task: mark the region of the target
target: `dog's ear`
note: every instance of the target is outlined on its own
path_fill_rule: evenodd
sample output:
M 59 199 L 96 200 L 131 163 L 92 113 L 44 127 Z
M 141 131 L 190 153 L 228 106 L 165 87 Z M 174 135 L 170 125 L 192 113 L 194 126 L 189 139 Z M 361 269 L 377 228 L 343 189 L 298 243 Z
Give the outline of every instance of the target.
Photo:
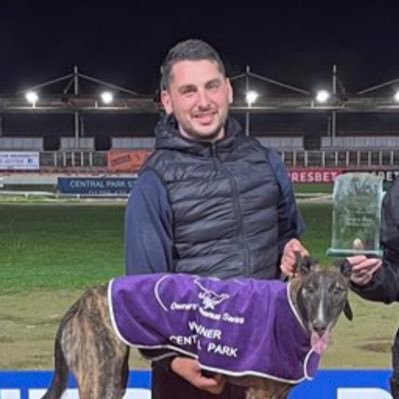
M 352 321 L 353 319 L 353 313 L 350 304 L 348 300 L 346 300 L 345 305 L 343 310 L 344 314 L 349 321 Z
M 313 258 L 309 256 L 302 256 L 299 252 L 295 252 L 296 260 L 296 268 L 297 272 L 301 275 L 305 275 L 309 273 L 318 269 L 319 268 L 319 264 L 318 260 Z
M 338 269 L 345 278 L 349 279 L 351 275 L 352 271 L 352 266 L 350 262 L 346 259 L 342 259 L 335 262 L 335 267 L 339 268 Z
M 350 262 L 346 259 L 340 259 L 335 262 L 334 265 L 345 278 L 349 281 L 352 271 L 352 266 Z M 343 311 L 344 314 L 349 321 L 353 321 L 353 313 L 350 304 L 348 300 L 346 300 Z

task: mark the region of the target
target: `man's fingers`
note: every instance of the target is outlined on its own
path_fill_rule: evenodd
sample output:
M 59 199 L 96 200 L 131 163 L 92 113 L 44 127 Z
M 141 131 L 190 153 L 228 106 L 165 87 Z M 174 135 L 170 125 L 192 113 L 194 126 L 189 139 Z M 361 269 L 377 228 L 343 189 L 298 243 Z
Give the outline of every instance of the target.
M 300 241 L 296 239 L 292 239 L 285 245 L 287 245 L 287 249 L 289 249 L 290 250 L 286 252 L 299 252 L 303 255 L 308 255 L 308 252 L 305 247 L 304 248 Z
M 351 277 L 351 281 L 356 284 L 359 285 L 364 285 L 368 283 L 371 280 L 372 276 L 367 273 L 363 273 L 365 274 L 359 274 Z
M 352 272 L 363 271 L 361 270 L 368 271 L 374 268 L 378 268 L 380 267 L 382 263 L 380 259 L 374 258 L 366 258 L 362 261 L 354 264 L 352 264 Z
M 382 260 L 375 258 L 370 258 L 359 264 L 353 267 L 352 272 L 351 281 L 358 285 L 365 285 L 369 283 L 372 279 L 374 274 L 382 265 Z
M 348 257 L 346 258 L 350 264 L 351 264 L 353 268 L 357 265 L 358 265 L 364 262 L 368 259 L 365 255 L 356 255 L 354 256 Z
M 280 267 L 281 271 L 286 275 L 288 276 L 292 275 L 295 269 L 295 261 L 286 257 L 283 257 Z

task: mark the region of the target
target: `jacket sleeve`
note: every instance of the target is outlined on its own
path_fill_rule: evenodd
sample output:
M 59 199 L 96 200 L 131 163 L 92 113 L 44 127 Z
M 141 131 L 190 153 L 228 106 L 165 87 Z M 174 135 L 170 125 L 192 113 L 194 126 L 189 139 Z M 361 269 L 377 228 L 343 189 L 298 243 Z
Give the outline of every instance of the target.
M 369 284 L 362 286 L 352 284 L 352 289 L 362 297 L 366 299 L 380 302 L 391 303 L 395 301 L 399 301 L 399 179 L 397 179 L 386 194 L 383 200 L 381 218 L 381 230 L 380 235 L 383 252 L 383 265 L 375 274 Z
M 141 274 L 169 272 L 173 270 L 172 256 L 173 246 L 172 211 L 168 198 L 166 189 L 157 175 L 151 171 L 147 171 L 140 175 L 133 188 L 130 194 L 125 213 L 125 262 L 127 274 Z
M 278 217 L 279 239 L 278 243 L 281 254 L 286 243 L 293 238 L 298 238 L 305 231 L 305 226 L 299 209 L 296 202 L 293 186 L 289 177 L 288 172 L 279 154 L 273 150 L 267 149 L 270 164 L 274 171 L 279 187 L 280 192 L 278 204 Z
M 166 190 L 158 176 L 153 171 L 146 171 L 141 174 L 135 184 L 129 196 L 125 214 L 125 261 L 127 274 L 145 274 L 161 272 L 169 272 L 173 270 L 172 257 L 173 245 L 172 212 Z M 153 366 L 170 371 L 171 363 L 177 355 L 169 350 L 161 350 L 157 351 L 141 349 L 140 351 L 144 357 L 160 356 L 160 360 L 153 360 Z

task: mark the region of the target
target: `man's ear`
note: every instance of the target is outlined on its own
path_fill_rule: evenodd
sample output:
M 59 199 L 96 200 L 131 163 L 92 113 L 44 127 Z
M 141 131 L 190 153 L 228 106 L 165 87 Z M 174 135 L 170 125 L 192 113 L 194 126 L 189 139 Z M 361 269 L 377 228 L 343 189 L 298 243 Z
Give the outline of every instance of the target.
M 161 101 L 166 113 L 169 115 L 173 113 L 173 107 L 170 95 L 168 91 L 164 89 L 161 92 Z
M 234 93 L 233 90 L 230 80 L 227 78 L 226 77 L 226 81 L 228 93 L 228 100 L 229 104 L 232 104 L 233 102 Z

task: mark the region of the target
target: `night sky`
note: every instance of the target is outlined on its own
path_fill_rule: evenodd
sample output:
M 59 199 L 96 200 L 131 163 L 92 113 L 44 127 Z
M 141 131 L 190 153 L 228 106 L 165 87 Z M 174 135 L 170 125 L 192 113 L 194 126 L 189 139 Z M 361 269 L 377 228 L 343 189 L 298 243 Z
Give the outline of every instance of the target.
M 339 76 L 348 92 L 355 92 L 366 87 L 399 77 L 399 2 L 386 0 L 284 1 L 183 0 L 169 1 L 142 0 L 119 1 L 80 0 L 27 1 L 16 0 L 0 2 L 0 93 L 12 94 L 31 86 L 72 72 L 73 65 L 78 65 L 81 72 L 145 94 L 153 93 L 157 85 L 159 66 L 168 49 L 179 40 L 192 37 L 206 39 L 219 51 L 226 64 L 229 74 L 234 75 L 244 71 L 247 64 L 258 74 L 310 90 L 316 85 L 330 82 L 332 64 L 337 63 Z

